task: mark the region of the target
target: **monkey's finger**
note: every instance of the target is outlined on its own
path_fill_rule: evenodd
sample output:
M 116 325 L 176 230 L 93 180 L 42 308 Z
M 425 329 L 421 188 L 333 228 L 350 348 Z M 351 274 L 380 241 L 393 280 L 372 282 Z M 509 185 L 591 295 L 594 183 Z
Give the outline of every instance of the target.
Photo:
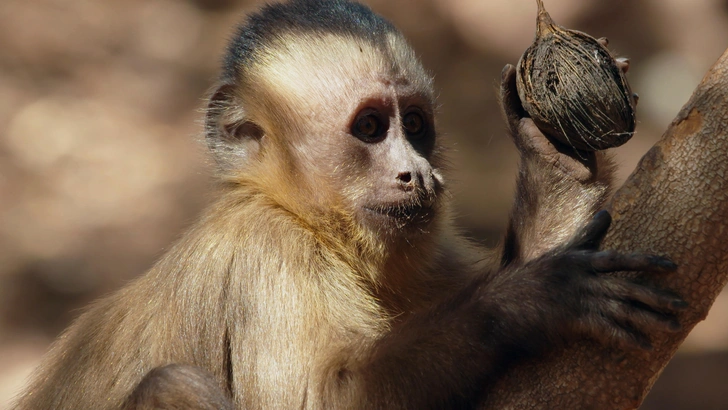
M 642 332 L 637 330 L 628 324 L 617 321 L 613 321 L 614 333 L 617 338 L 618 343 L 627 348 L 638 349 L 649 351 L 653 349 L 652 343 L 647 335 Z
M 519 122 L 526 114 L 519 98 L 516 83 L 516 70 L 513 65 L 507 64 L 503 69 L 501 74 L 500 97 L 501 108 L 503 115 L 507 122 L 513 136 L 516 137 Z
M 642 308 L 633 304 L 621 302 L 617 302 L 617 306 L 610 319 L 624 328 L 638 330 L 641 332 L 652 333 L 656 332 L 675 333 L 683 329 L 681 325 L 674 315 L 665 314 Z
M 653 331 L 668 332 L 677 332 L 681 330 L 682 326 L 673 314 L 659 312 L 644 306 L 625 299 L 611 299 L 605 313 L 614 321 L 618 323 L 628 324 L 630 328 L 643 330 L 649 333 Z
M 602 46 L 607 47 L 608 47 L 609 41 L 607 37 L 602 37 L 598 39 L 597 38 L 597 42 L 601 44 Z
M 559 155 L 559 153 L 554 147 L 551 142 L 535 124 L 523 107 L 517 90 L 516 81 L 516 70 L 512 65 L 508 64 L 503 68 L 500 92 L 502 114 L 508 125 L 511 137 L 518 148 L 521 152 L 536 152 L 547 157 Z M 570 162 L 567 158 L 562 161 L 562 166 L 569 168 Z
M 572 243 L 572 246 L 578 249 L 597 249 L 607 232 L 612 220 L 611 216 L 608 211 L 603 210 L 596 213 L 590 222 L 576 234 L 575 238 Z
M 615 293 L 615 297 L 633 302 L 637 302 L 654 310 L 665 312 L 671 312 L 684 310 L 688 307 L 688 303 L 676 295 L 670 292 L 636 284 L 627 282 L 622 282 L 612 287 Z
M 622 57 L 615 59 L 615 61 L 617 66 L 623 73 L 627 73 L 630 67 L 630 60 L 627 58 Z
M 652 344 L 647 336 L 626 323 L 615 319 L 613 315 L 608 314 L 606 315 L 584 317 L 581 321 L 582 330 L 606 343 L 616 344 L 626 349 L 641 350 L 652 350 Z
M 626 254 L 615 251 L 609 250 L 594 253 L 590 259 L 591 267 L 597 272 L 601 273 L 623 271 L 642 271 L 671 272 L 677 270 L 677 265 L 668 259 L 656 255 L 638 254 Z
M 611 327 L 612 334 L 615 336 L 617 342 L 626 348 L 648 350 L 652 350 L 652 344 L 648 336 L 641 330 L 646 328 L 640 325 L 632 320 L 624 318 L 622 314 L 609 314 L 606 320 Z M 619 310 L 624 311 L 624 309 L 617 309 Z M 647 328 L 651 328 L 649 325 Z

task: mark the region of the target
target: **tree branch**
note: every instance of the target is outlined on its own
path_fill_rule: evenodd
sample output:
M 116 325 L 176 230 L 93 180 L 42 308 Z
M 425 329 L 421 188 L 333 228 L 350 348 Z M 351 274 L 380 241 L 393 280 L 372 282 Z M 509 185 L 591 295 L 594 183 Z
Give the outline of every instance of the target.
M 679 317 L 684 329 L 678 334 L 652 334 L 654 350 L 650 352 L 624 351 L 608 348 L 590 341 L 579 342 L 543 360 L 513 369 L 485 400 L 484 407 L 496 409 L 633 409 L 638 407 L 658 376 L 692 328 L 706 316 L 715 299 L 728 280 L 728 121 L 728 49 L 710 70 L 661 139 L 642 159 L 634 172 L 615 195 L 608 206 L 614 219 L 612 228 L 603 245 L 603 249 L 614 249 L 630 252 L 646 252 L 668 256 L 681 266 L 677 272 L 663 276 L 629 274 L 637 280 L 674 290 L 690 303 L 690 308 Z

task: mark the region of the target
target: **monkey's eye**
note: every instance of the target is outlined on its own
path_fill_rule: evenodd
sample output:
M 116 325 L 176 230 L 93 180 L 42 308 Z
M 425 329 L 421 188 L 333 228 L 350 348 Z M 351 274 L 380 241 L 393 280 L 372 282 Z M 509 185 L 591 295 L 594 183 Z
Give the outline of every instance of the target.
M 420 112 L 414 111 L 416 112 L 410 112 L 405 115 L 402 120 L 404 130 L 409 138 L 417 139 L 423 136 L 427 130 L 427 125 L 423 116 Z
M 366 110 L 359 115 L 355 120 L 351 128 L 351 134 L 365 142 L 377 142 L 383 138 L 387 130 L 386 124 L 375 111 Z

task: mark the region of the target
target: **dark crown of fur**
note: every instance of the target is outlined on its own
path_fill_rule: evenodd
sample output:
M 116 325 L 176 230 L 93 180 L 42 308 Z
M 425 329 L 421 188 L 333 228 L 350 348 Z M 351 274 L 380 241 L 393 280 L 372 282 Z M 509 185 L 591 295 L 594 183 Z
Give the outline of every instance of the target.
M 384 40 L 385 34 L 396 31 L 393 25 L 383 18 L 377 15 L 364 5 L 346 0 L 293 0 L 289 2 L 268 5 L 249 17 L 238 29 L 227 51 L 224 63 L 223 80 L 232 80 L 236 78 L 239 67 L 248 65 L 255 57 L 256 50 L 266 47 L 268 39 L 277 38 L 281 33 L 312 32 L 340 34 L 362 39 L 380 45 Z

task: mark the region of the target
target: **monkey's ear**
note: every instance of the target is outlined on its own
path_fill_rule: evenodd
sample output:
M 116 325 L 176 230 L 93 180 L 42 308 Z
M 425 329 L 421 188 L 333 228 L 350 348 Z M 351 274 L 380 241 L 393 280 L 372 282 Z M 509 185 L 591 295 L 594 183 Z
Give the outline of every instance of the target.
M 205 136 L 207 144 L 217 163 L 224 170 L 234 169 L 243 166 L 260 151 L 260 144 L 264 134 L 262 128 L 247 117 L 240 101 L 235 92 L 236 88 L 234 84 L 223 84 L 217 88 L 211 97 L 208 105 L 205 123 Z

